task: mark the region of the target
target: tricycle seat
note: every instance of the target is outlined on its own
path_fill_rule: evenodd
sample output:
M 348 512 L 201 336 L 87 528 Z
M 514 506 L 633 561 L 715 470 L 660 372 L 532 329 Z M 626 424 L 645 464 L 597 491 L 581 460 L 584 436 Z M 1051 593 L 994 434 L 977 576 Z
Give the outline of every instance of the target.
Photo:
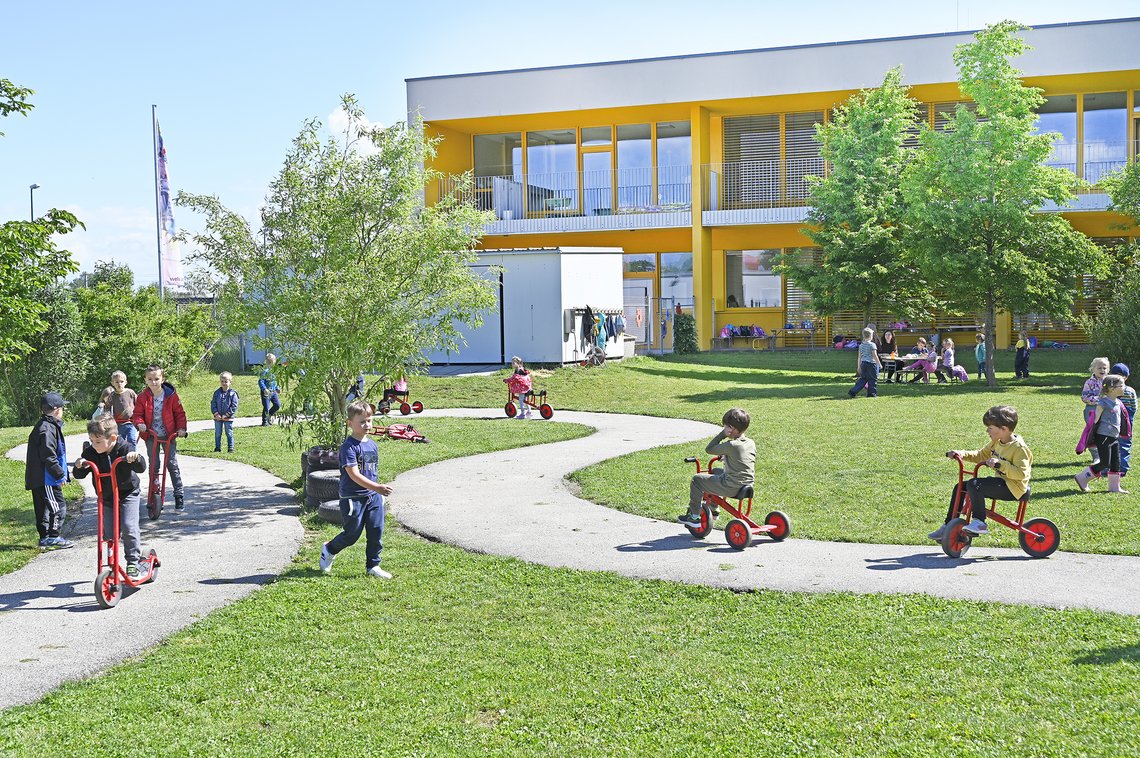
M 754 493 L 754 487 L 751 485 L 746 485 L 739 490 L 735 497 L 740 500 L 753 498 Z

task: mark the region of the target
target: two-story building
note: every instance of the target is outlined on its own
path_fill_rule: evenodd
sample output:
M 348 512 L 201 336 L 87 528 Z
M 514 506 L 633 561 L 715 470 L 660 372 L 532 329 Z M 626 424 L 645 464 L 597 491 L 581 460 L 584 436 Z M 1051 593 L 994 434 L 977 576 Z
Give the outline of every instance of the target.
M 888 69 L 901 64 L 924 121 L 936 129 L 962 99 L 952 58 L 954 46 L 971 41 L 972 31 L 941 34 L 408 79 L 408 111 L 422 115 L 428 134 L 442 138 L 433 167 L 447 176 L 427 192 L 428 203 L 450 188 L 453 176 L 472 171 L 476 204 L 495 215 L 482 244 L 487 248 L 614 247 L 623 249 L 627 320 L 638 339 L 652 348 L 668 338 L 667 317 L 679 305 L 696 315 L 700 345 L 706 350 L 725 324 L 758 326 L 778 337 L 762 344 L 796 346 L 829 344 L 832 333 L 857 331 L 860 316 L 816 318 L 807 295 L 771 269 L 775 253 L 790 249 L 815 254 L 803 232 L 809 176 L 825 172 L 813 129 L 856 91 L 877 86 Z M 1047 99 L 1040 113 L 1040 129 L 1059 133 L 1051 161 L 1092 183 L 1136 157 L 1140 124 L 1140 18 L 1041 26 L 1021 33 L 1034 49 L 1015 61 L 1027 84 L 1042 88 Z M 1108 198 L 1094 188 L 1062 211 L 1076 228 L 1107 245 L 1120 238 L 1119 218 L 1106 211 Z M 1085 337 L 1069 323 L 1034 314 L 1003 314 L 997 347 L 1007 346 L 1010 333 L 1024 326 L 1041 338 L 1080 343 Z M 977 317 L 943 315 L 917 327 L 933 331 L 974 326 Z M 1090 279 L 1077 311 L 1095 309 L 1097 299 Z M 895 314 L 878 313 L 879 324 L 894 322 Z

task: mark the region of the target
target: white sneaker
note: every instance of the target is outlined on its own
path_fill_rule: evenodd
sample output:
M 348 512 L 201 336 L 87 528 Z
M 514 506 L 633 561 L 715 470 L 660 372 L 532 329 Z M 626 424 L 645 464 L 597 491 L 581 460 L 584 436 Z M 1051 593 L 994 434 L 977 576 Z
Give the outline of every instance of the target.
M 928 535 L 929 539 L 937 541 L 941 541 L 944 537 L 947 524 L 943 524 L 943 525 Z
M 374 566 L 366 572 L 367 576 L 382 579 L 389 579 L 393 578 L 391 573 L 384 570 L 378 566 Z
M 330 573 L 335 556 L 328 551 L 327 542 L 322 547 L 319 561 L 319 565 L 321 572 L 326 574 Z
M 988 534 L 989 531 L 986 522 L 979 519 L 974 519 L 965 527 L 962 529 L 975 535 L 983 535 Z

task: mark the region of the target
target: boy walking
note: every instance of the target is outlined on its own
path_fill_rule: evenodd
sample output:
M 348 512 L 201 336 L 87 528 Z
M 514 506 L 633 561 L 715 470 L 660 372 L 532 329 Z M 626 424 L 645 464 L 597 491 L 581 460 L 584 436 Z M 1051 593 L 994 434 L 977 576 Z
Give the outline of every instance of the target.
M 237 413 L 239 397 L 236 391 L 232 387 L 232 374 L 228 372 L 222 372 L 219 377 L 220 386 L 213 394 L 211 402 L 211 409 L 214 420 L 215 432 L 215 447 L 214 452 L 221 452 L 221 437 L 224 430 L 226 436 L 228 452 L 233 453 L 234 446 L 233 420 Z
M 722 418 L 723 428 L 706 447 L 706 453 L 722 457 L 723 468 L 695 475 L 691 478 L 689 507 L 687 512 L 678 517 L 678 521 L 686 526 L 700 527 L 703 496 L 706 492 L 726 497 L 734 497 L 744 487 L 754 484 L 755 442 L 744 435 L 750 423 L 749 415 L 744 409 L 734 408 L 726 412 Z
M 132 419 L 146 445 L 147 454 L 153 469 L 148 487 L 148 510 L 154 519 L 155 509 L 159 495 L 157 481 L 161 475 L 158 468 L 161 442 L 169 438 L 169 444 L 163 465 L 168 469 L 174 489 L 175 510 L 180 513 L 184 508 L 184 489 L 176 454 L 176 438 L 187 436 L 187 418 L 179 397 L 173 385 L 165 381 L 164 368 L 151 364 L 144 373 L 146 387 L 138 397 Z
M 1128 415 L 1129 424 L 1127 437 L 1123 432 L 1119 438 L 1120 464 L 1121 477 L 1126 476 L 1130 466 L 1130 455 L 1133 431 L 1136 423 L 1137 403 L 1137 394 L 1134 389 L 1127 384 L 1130 374 L 1130 369 L 1126 364 L 1118 363 L 1111 367 L 1110 372 L 1124 378 L 1124 392 L 1120 400 Z
M 380 567 L 385 510 L 384 496 L 391 495 L 391 487 L 377 482 L 378 450 L 376 443 L 367 436 L 372 424 L 373 410 L 365 400 L 357 400 L 348 406 L 347 412 L 350 435 L 341 446 L 339 452 L 340 473 L 339 504 L 343 521 L 343 531 L 322 547 L 319 564 L 322 573 L 329 573 L 336 555 L 357 542 L 362 533 L 366 533 L 366 573 L 369 577 L 389 579 L 393 576 Z
M 1018 421 L 1017 410 L 1011 406 L 993 406 L 983 414 L 983 422 L 990 440 L 982 449 L 974 451 L 948 451 L 946 457 L 958 457 L 993 469 L 998 476 L 973 478 L 963 483 L 971 504 L 972 520 L 963 530 L 975 535 L 988 534 L 986 519 L 988 511 L 986 499 L 1018 501 L 1028 492 L 1031 477 L 1033 456 L 1023 439 L 1013 433 Z M 958 498 L 958 485 L 954 486 L 949 510 L 942 526 L 927 537 L 940 542 L 944 535 L 946 526 L 953 517 Z
M 127 387 L 127 377 L 123 371 L 114 371 L 111 376 L 111 384 L 103 391 L 100 402 L 104 412 L 113 416 L 118 426 L 118 435 L 130 445 L 132 449 L 136 447 L 138 438 L 137 430 L 131 422 L 137 395 L 135 391 Z
M 867 387 L 867 397 L 877 397 L 878 376 L 882 366 L 874 339 L 874 329 L 867 327 L 862 332 L 863 340 L 859 345 L 857 362 L 858 380 L 848 394 L 849 398 L 855 398 L 862 389 Z
M 29 434 L 27 450 L 25 477 L 25 489 L 31 491 L 39 538 L 39 547 L 43 549 L 60 549 L 71 548 L 75 544 L 59 535 L 66 516 L 66 504 L 61 487 L 68 479 L 66 447 L 62 427 L 63 408 L 69 403 L 57 392 L 48 392 L 42 396 L 40 404 L 42 415 Z
M 117 482 L 120 528 L 123 545 L 127 576 L 136 579 L 140 576 L 139 561 L 141 554 L 141 541 L 139 523 L 140 483 L 137 474 L 146 471 L 147 460 L 119 436 L 117 426 L 111 417 L 103 416 L 88 422 L 87 427 L 90 444 L 85 446 L 80 459 L 75 463 L 74 474 L 75 478 L 84 478 L 94 469 L 100 474 L 110 474 L 115 460 L 124 459 L 114 470 Z M 103 525 L 104 535 L 113 535 L 114 519 L 113 489 L 109 482 L 101 488 L 103 499 Z
M 258 384 L 261 394 L 263 411 L 262 416 L 262 426 L 271 425 L 273 417 L 280 408 L 278 385 L 274 370 L 277 359 L 273 353 L 267 353 L 265 357 L 265 365 L 259 376 Z

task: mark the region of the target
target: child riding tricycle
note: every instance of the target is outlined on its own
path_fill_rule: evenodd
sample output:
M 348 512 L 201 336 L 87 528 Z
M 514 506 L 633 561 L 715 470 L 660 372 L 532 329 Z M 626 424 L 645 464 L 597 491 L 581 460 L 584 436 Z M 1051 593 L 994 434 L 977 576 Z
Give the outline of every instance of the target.
M 709 492 L 704 492 L 699 517 L 699 524 L 682 522 L 695 538 L 704 538 L 710 533 L 721 509 L 733 517 L 725 526 L 725 537 L 728 544 L 736 550 L 742 550 L 750 546 L 754 535 L 767 534 L 775 541 L 780 542 L 791 534 L 791 520 L 787 514 L 777 510 L 769 512 L 762 523 L 756 523 L 752 518 L 754 487 L 746 484 L 733 498 L 737 501 L 735 507 L 726 497 Z M 684 462 L 695 463 L 697 474 L 702 473 L 701 461 L 695 457 L 686 457 Z M 722 460 L 722 456 L 716 456 L 708 460 L 707 472 L 719 471 L 711 468 L 714 462 Z

